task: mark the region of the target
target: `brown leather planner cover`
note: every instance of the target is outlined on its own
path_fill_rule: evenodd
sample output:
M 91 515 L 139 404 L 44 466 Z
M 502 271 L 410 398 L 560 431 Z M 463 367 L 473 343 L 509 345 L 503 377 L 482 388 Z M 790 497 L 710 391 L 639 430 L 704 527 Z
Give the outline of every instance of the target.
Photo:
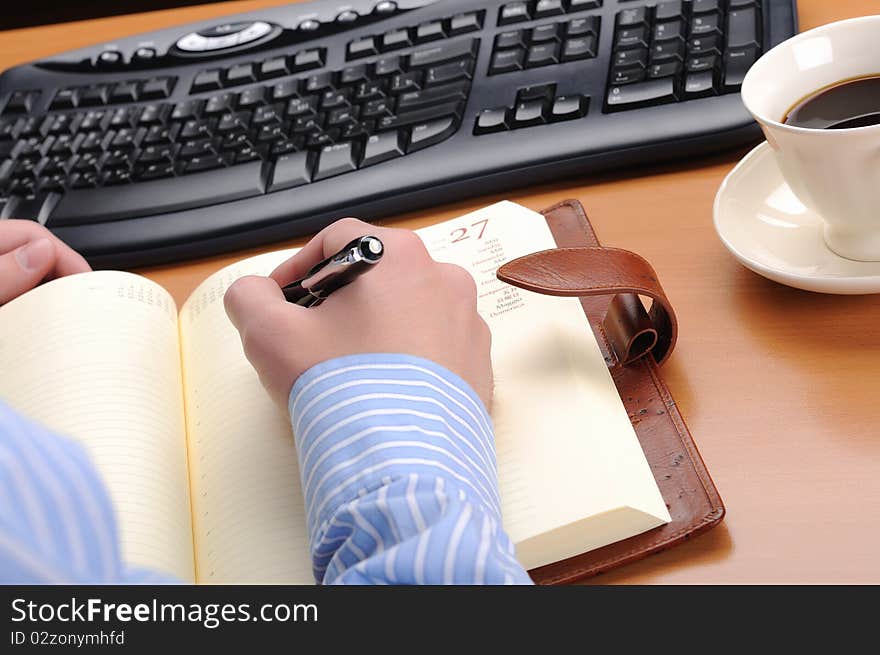
M 725 514 L 724 506 L 686 425 L 660 375 L 659 366 L 671 353 L 677 334 L 676 318 L 651 265 L 639 256 L 626 250 L 601 247 L 579 201 L 568 199 L 543 211 L 559 248 L 523 257 L 503 265 L 497 277 L 520 288 L 553 295 L 579 297 L 672 518 L 670 523 L 613 544 L 529 571 L 534 581 L 540 584 L 559 584 L 575 582 L 669 548 L 718 524 Z M 646 311 L 639 295 L 652 298 L 651 309 Z

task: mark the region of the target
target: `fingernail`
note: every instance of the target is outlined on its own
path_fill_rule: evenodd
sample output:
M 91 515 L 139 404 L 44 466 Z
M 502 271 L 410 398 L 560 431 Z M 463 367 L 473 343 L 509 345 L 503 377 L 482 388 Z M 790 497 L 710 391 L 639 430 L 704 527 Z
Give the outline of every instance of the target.
M 15 251 L 16 260 L 25 271 L 34 271 L 43 268 L 52 256 L 53 247 L 49 239 L 42 238 L 21 247 Z

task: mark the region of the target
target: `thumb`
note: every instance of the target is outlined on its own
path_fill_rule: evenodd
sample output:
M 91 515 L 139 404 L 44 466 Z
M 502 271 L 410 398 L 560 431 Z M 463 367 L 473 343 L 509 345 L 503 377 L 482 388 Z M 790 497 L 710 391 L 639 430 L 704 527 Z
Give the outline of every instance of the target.
M 8 302 L 37 286 L 53 267 L 55 259 L 55 247 L 48 238 L 41 238 L 28 243 L 0 257 L 0 305 Z
M 272 278 L 256 276 L 246 276 L 235 281 L 227 290 L 224 297 L 224 305 L 227 314 L 234 326 L 241 332 L 249 325 L 256 323 L 263 323 L 279 311 L 291 311 L 295 309 L 302 309 L 287 302 L 279 285 Z

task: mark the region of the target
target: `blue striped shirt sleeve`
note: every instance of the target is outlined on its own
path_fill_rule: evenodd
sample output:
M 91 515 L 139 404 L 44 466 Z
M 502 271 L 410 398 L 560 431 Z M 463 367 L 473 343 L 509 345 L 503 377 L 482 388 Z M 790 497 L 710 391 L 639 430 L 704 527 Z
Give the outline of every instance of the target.
M 532 582 L 515 557 L 513 545 L 502 528 L 492 425 L 484 406 L 467 383 L 444 368 L 427 360 L 406 355 L 372 354 L 336 358 L 313 367 L 297 380 L 288 399 L 299 458 L 315 579 L 326 584 L 493 584 Z

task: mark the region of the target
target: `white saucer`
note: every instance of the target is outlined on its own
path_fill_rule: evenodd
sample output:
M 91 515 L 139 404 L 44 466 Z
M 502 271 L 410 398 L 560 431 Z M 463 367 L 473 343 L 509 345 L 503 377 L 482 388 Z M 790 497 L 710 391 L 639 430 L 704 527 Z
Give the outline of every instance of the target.
M 791 191 L 779 172 L 773 150 L 765 141 L 747 154 L 727 176 L 717 192 L 714 204 L 714 226 L 721 240 L 738 261 L 751 270 L 779 283 L 810 291 L 837 294 L 859 294 L 880 293 L 880 262 L 862 262 L 846 259 L 832 252 L 825 244 L 822 234 L 822 222 L 816 214 L 804 207 Z

